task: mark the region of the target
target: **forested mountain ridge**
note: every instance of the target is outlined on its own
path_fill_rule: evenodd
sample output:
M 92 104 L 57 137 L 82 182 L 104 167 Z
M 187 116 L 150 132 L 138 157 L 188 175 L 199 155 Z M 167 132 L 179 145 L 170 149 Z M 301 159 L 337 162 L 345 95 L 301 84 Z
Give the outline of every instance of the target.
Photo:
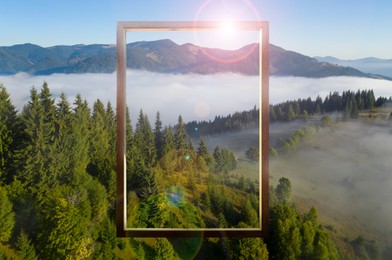
M 207 48 L 189 44 L 179 45 L 170 40 L 149 41 L 135 42 L 127 44 L 127 67 L 131 69 L 137 69 L 165 73 L 187 73 L 208 74 L 230 72 L 248 75 L 258 75 L 259 71 L 258 66 L 259 49 L 257 44 L 250 44 L 237 50 L 226 50 Z M 28 43 L 0 47 L 0 75 L 10 75 L 20 72 L 25 72 L 36 75 L 47 75 L 55 73 L 111 73 L 115 71 L 116 65 L 115 45 L 108 44 L 74 45 L 70 46 L 60 45 L 46 48 Z M 299 76 L 316 78 L 334 76 L 348 76 L 390 79 L 385 77 L 364 73 L 350 67 L 339 66 L 326 62 L 321 62 L 309 57 L 292 51 L 288 51 L 274 45 L 270 44 L 270 74 L 280 76 Z

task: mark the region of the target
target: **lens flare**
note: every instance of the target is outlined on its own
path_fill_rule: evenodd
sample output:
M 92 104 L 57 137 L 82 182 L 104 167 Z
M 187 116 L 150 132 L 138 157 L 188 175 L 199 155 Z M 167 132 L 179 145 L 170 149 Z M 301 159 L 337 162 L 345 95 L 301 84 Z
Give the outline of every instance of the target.
M 196 116 L 200 118 L 204 118 L 208 116 L 210 113 L 210 109 L 211 111 L 209 104 L 208 104 L 205 102 L 200 102 L 198 103 L 197 103 L 194 109 Z
M 217 47 L 209 48 L 202 48 L 201 51 L 206 57 L 216 62 L 223 63 L 231 63 L 238 62 L 247 58 L 256 50 L 258 45 L 254 43 L 259 41 L 257 34 L 253 32 L 244 32 L 235 27 L 237 21 L 242 21 L 261 20 L 258 12 L 254 5 L 249 0 L 235 1 L 225 0 L 219 1 L 205 0 L 196 12 L 194 20 L 195 26 L 197 28 L 197 22 L 205 20 L 212 21 L 218 21 L 220 25 L 216 32 L 211 35 L 211 32 L 205 33 L 195 30 L 194 34 L 196 45 L 204 47 L 207 46 L 215 45 Z M 230 50 L 238 49 L 238 52 L 234 55 L 221 50 Z M 250 45 L 245 48 L 240 48 L 246 45 Z

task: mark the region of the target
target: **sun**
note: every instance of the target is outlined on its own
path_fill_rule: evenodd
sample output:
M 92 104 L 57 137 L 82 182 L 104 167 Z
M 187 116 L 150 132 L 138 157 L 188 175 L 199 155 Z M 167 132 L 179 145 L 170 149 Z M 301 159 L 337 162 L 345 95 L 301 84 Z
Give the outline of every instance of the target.
M 228 35 L 233 35 L 235 31 L 236 30 L 235 25 L 232 21 L 222 21 L 221 23 L 220 21 L 219 31 L 225 35 L 230 36 Z

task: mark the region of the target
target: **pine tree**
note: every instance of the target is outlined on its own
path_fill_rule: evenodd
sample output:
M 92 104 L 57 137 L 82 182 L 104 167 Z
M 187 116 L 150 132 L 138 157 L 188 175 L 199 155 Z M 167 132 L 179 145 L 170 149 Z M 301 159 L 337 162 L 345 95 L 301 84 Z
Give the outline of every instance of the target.
M 15 214 L 12 209 L 12 204 L 8 197 L 6 189 L 1 186 L 0 187 L 0 239 L 0 243 L 3 242 L 7 242 L 10 238 L 15 224 L 14 217 Z
M 251 160 L 254 161 L 259 161 L 259 149 L 256 147 L 250 147 L 245 153 L 246 157 Z
M 42 184 L 49 187 L 57 185 L 59 177 L 61 173 L 61 169 L 62 165 L 57 166 L 57 162 L 59 157 L 59 151 L 57 151 L 55 143 L 56 139 L 56 112 L 55 101 L 51 94 L 47 83 L 44 82 L 39 95 L 39 99 L 41 103 L 43 110 L 43 129 L 45 133 L 45 137 L 47 140 L 47 145 L 45 158 L 44 162 L 44 166 L 47 172 L 44 176 Z
M 201 137 L 197 151 L 197 154 L 204 159 L 208 167 L 211 169 L 214 167 L 214 159 L 212 156 L 209 152 L 206 144 L 203 137 L 202 139 Z
M 52 143 L 55 137 L 54 132 L 55 134 L 55 118 L 56 114 L 55 105 L 54 106 L 55 101 L 52 97 L 50 90 L 47 83 L 45 82 L 44 82 L 40 92 L 39 99 L 43 108 L 44 114 L 45 115 L 44 122 L 47 123 L 47 127 L 50 135 L 50 140 Z
M 74 103 L 74 107 L 73 112 L 71 118 L 71 131 L 70 129 L 71 139 L 72 151 L 70 159 L 70 168 L 79 173 L 81 172 L 85 172 L 87 167 L 90 161 L 89 155 L 90 145 L 90 127 L 91 123 L 90 110 L 87 101 L 83 101 L 81 95 L 77 93 Z
M 90 234 L 92 230 L 89 230 L 89 223 L 91 219 L 91 210 L 87 195 L 86 190 L 82 189 L 73 189 L 68 187 L 62 186 L 50 194 L 43 202 L 41 206 L 43 218 L 41 225 L 43 231 L 38 234 L 37 240 L 42 251 L 42 258 L 49 259 L 65 259 L 66 257 L 77 258 L 88 258 L 92 252 L 92 242 Z
M 229 226 L 229 225 L 223 213 L 224 212 L 220 212 L 218 215 L 218 220 L 220 229 L 221 228 L 228 228 Z
M 136 125 L 136 130 L 135 130 L 133 147 L 134 169 L 133 180 L 130 181 L 134 187 L 138 189 L 138 195 L 145 198 L 149 196 L 158 192 L 158 182 L 156 173 L 154 169 L 156 165 L 156 150 L 154 137 L 148 117 L 144 115 L 142 109 L 139 114 L 138 121 Z
M 159 260 L 169 260 L 174 258 L 174 251 L 173 247 L 167 238 L 157 238 L 157 250 L 156 255 L 154 259 Z
M 275 109 L 273 105 L 269 105 L 269 119 L 272 123 L 273 122 L 277 120 L 277 116 L 275 112 Z
M 296 117 L 292 104 L 289 104 L 288 109 L 285 115 L 285 119 L 289 121 L 290 121 L 296 118 Z
M 64 92 L 62 92 L 60 96 L 60 100 L 56 107 L 56 123 L 55 127 L 56 131 L 55 137 L 54 150 L 56 156 L 54 158 L 53 163 L 59 172 L 59 176 L 61 176 L 63 181 L 68 177 L 69 173 L 73 170 L 71 167 L 71 162 L 70 158 L 72 157 L 74 147 L 72 141 L 71 137 L 72 131 L 71 127 L 72 119 L 72 113 L 71 109 L 70 104 Z
M 350 118 L 357 119 L 359 116 L 359 111 L 358 106 L 356 100 L 352 97 L 350 101 L 351 101 L 352 105 L 352 109 L 350 114 Z
M 176 143 L 176 148 L 179 150 L 187 149 L 188 147 L 187 143 L 188 135 L 185 129 L 185 128 L 181 114 L 178 118 L 178 123 L 176 127 L 175 139 Z
M 21 259 L 31 260 L 35 260 L 38 259 L 35 249 L 30 239 L 29 239 L 27 234 L 22 230 L 19 236 L 18 237 L 16 244 L 16 246 L 18 250 L 18 255 L 19 255 Z
M 215 161 L 215 171 L 217 172 L 221 172 L 223 169 L 223 165 L 224 161 L 221 150 L 219 146 L 216 146 L 213 152 L 213 157 Z
M 107 131 L 109 135 L 109 141 L 110 147 L 109 154 L 111 154 L 111 157 L 113 161 L 112 163 L 115 164 L 116 144 L 116 116 L 114 112 L 114 110 L 110 102 L 110 100 L 107 104 L 106 108 L 105 119 L 105 126 Z
M 232 254 L 231 258 L 234 259 L 238 259 L 242 260 L 249 259 L 254 259 L 265 260 L 269 259 L 268 255 L 269 256 L 266 245 L 261 238 L 234 238 L 230 239 L 230 243 L 232 250 Z M 245 226 L 240 226 L 240 228 L 248 228 Z
M 158 111 L 157 110 L 156 117 L 154 132 L 155 144 L 157 151 L 157 155 L 158 159 L 162 157 L 163 155 L 163 149 L 164 137 L 162 131 L 162 123 L 160 117 L 160 112 Z
M 192 141 L 192 140 L 189 141 L 188 150 L 193 151 L 194 151 L 194 145 Z
M 312 256 L 314 251 L 314 240 L 316 232 L 316 229 L 314 225 L 309 221 L 305 221 L 302 225 L 301 230 L 302 242 L 301 247 L 302 255 L 304 258 L 311 259 Z
M 166 154 L 170 151 L 174 150 L 176 147 L 175 138 L 173 130 L 171 126 L 167 126 L 164 128 L 163 135 L 164 142 L 163 146 L 163 150 L 162 153 L 165 154 Z
M 30 102 L 24 107 L 21 115 L 22 125 L 24 129 L 24 140 L 19 151 L 20 165 L 18 174 L 18 178 L 26 185 L 35 184 L 42 184 L 48 187 L 56 185 L 57 177 L 55 173 L 49 171 L 53 169 L 52 159 L 55 151 L 53 145 L 55 128 L 54 121 L 49 120 L 54 118 L 54 113 L 55 109 L 51 107 L 52 101 L 46 87 L 39 97 L 36 89 L 33 87 L 30 92 Z M 35 188 L 31 186 L 28 188 Z
M 317 209 L 313 206 L 312 206 L 308 213 L 304 216 L 305 221 L 309 221 L 314 225 L 316 226 L 318 222 L 318 216 Z
M 0 83 L 0 184 L 3 182 L 10 182 L 12 179 L 11 175 L 16 171 L 13 168 L 13 164 L 15 159 L 15 153 L 18 145 L 17 141 L 20 137 L 21 132 L 19 119 L 16 112 L 15 108 L 11 102 L 7 91 L 5 87 Z
M 283 177 L 279 179 L 279 183 L 276 188 L 276 194 L 279 202 L 288 202 L 289 198 L 290 199 L 292 191 L 291 184 L 290 180 L 284 177 Z
M 89 150 L 90 158 L 90 162 L 87 169 L 90 174 L 98 178 L 100 182 L 104 185 L 108 192 L 110 200 L 114 200 L 116 196 L 115 183 L 115 154 L 113 154 L 113 136 L 111 136 L 111 130 L 108 126 L 108 117 L 102 102 L 98 99 L 94 104 L 92 118 Z
M 126 147 L 126 166 L 127 164 L 126 170 L 127 184 L 129 189 L 132 189 L 132 181 L 134 178 L 134 162 L 133 153 L 134 155 L 133 149 L 135 149 L 134 145 L 133 144 L 133 129 L 131 121 L 131 119 L 128 107 L 126 109 L 126 131 L 125 135 Z
M 243 205 L 243 207 L 241 211 L 243 213 L 240 215 L 244 216 L 245 223 L 251 227 L 254 228 L 259 227 L 259 220 L 258 215 L 256 211 L 252 206 L 249 200 L 247 199 Z
M 271 233 L 271 239 L 267 246 L 269 246 L 268 250 L 272 259 L 296 259 L 300 258 L 301 254 L 301 237 L 298 220 L 298 216 L 294 209 L 291 208 L 286 204 L 279 203 L 272 208 L 270 214 L 271 223 L 270 224 L 270 229 L 275 231 Z
M 147 115 L 144 114 L 142 110 L 140 110 L 135 132 L 134 137 L 134 146 L 138 149 L 141 154 L 140 158 L 145 166 L 149 168 L 155 166 L 157 161 L 157 153 L 155 143 L 154 135 L 149 121 Z
M 284 118 L 284 114 L 281 106 L 279 104 L 276 110 L 275 109 L 277 120 L 283 120 Z

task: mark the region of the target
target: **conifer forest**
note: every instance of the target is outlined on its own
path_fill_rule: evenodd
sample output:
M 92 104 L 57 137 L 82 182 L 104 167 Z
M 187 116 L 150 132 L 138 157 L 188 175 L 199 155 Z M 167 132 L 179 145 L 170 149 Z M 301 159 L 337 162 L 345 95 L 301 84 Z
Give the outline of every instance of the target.
M 116 181 L 116 110 L 109 101 L 106 105 L 99 99 L 90 105 L 80 94 L 72 102 L 64 92 L 57 97 L 52 96 L 48 85 L 45 81 L 40 88 L 31 87 L 29 98 L 21 111 L 17 111 L 4 85 L 0 85 L 0 259 L 279 259 L 339 259 L 339 253 L 328 232 L 318 222 L 318 213 L 315 207 L 300 211 L 290 202 L 292 187 L 289 179 L 280 177 L 277 187 L 270 187 L 270 235 L 268 239 L 254 238 L 185 238 L 117 238 L 115 221 Z M 217 116 L 214 120 L 198 122 L 185 122 L 179 113 L 177 125 L 165 125 L 158 110 L 152 122 L 142 110 L 133 118 L 127 113 L 126 141 L 127 147 L 126 159 L 127 221 L 129 228 L 259 228 L 259 143 L 244 148 L 245 152 L 241 154 L 222 145 L 210 146 L 208 136 L 254 128 L 259 126 L 259 109 L 255 107 L 251 110 Z M 313 114 L 318 114 L 339 109 L 345 118 L 357 118 L 359 111 L 375 106 L 380 106 L 389 100 L 383 99 L 375 100 L 372 90 L 357 93 L 345 92 L 343 96 L 333 93 L 323 101 L 319 97 L 315 100 L 298 100 L 270 106 L 270 121 L 287 121 Z M 276 154 L 286 152 L 284 142 L 279 146 L 272 148 Z

